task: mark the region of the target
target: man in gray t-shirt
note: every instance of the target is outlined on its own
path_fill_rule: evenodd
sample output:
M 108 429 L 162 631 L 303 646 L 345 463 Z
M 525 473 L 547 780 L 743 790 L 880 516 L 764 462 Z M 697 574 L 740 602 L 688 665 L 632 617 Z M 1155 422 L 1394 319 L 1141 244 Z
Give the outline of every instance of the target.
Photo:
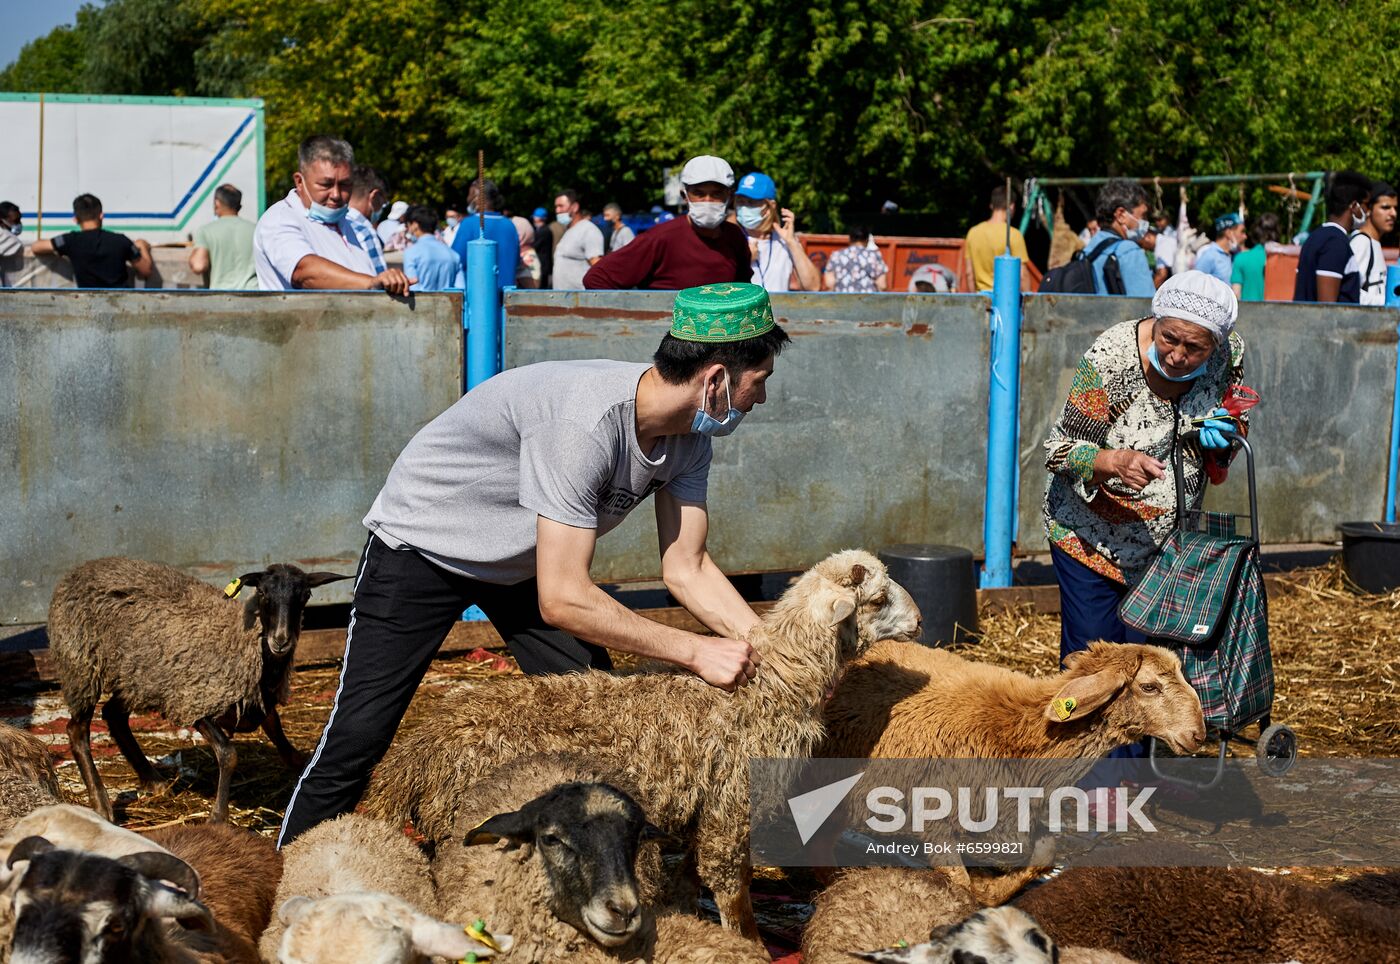
M 766 399 L 765 383 L 788 337 L 774 322 L 766 291 L 757 285 L 728 282 L 679 292 L 670 329 L 649 365 L 604 360 L 542 363 L 504 372 L 478 386 L 417 433 L 401 453 L 363 522 L 371 532 L 358 572 L 341 680 L 330 720 L 286 810 L 279 847 L 321 821 L 352 811 L 440 644 L 465 607 L 481 607 L 527 674 L 612 668 L 606 647 L 678 665 L 727 690 L 744 684 L 757 673 L 758 656 L 743 638 L 759 620 L 708 554 L 706 500 L 712 438 L 731 433 L 746 413 Z M 643 499 L 654 493 L 663 579 L 668 589 L 717 639 L 670 628 L 633 613 L 595 586 L 589 572 L 597 539 L 618 525 Z

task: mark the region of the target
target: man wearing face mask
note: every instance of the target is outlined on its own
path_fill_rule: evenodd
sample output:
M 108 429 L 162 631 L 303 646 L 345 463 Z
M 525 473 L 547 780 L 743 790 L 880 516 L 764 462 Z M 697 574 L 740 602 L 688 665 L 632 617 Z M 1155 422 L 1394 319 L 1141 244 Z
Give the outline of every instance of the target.
M 821 273 L 812 262 L 795 232 L 795 215 L 791 210 L 779 208 L 776 198 L 776 186 L 771 178 L 760 172 L 751 172 L 740 179 L 735 196 L 735 219 L 747 236 L 753 268 L 752 281 L 770 292 L 785 292 L 793 290 L 821 291 Z
M 1326 194 L 1327 222 L 1309 234 L 1300 251 L 1293 298 L 1294 302 L 1359 303 L 1360 289 L 1360 268 L 1349 244 L 1350 233 L 1365 224 L 1371 193 L 1371 180 L 1355 171 L 1333 172 Z
M 662 223 L 647 230 L 622 249 L 611 252 L 591 267 L 583 279 L 583 287 L 591 289 L 643 289 L 672 290 L 726 282 L 749 282 L 753 276 L 747 237 L 738 226 L 725 220 L 735 181 L 732 167 L 722 159 L 708 155 L 691 158 L 682 169 L 681 178 L 689 216 Z
M 21 258 L 24 248 L 20 237 L 22 225 L 20 208 L 11 201 L 0 201 L 0 287 L 9 287 L 6 262 L 14 262 L 13 269 L 18 270 L 22 263 Z
M 1197 254 L 1194 269 L 1214 276 L 1228 285 L 1231 281 L 1233 255 L 1241 249 L 1246 235 L 1243 219 L 1235 211 L 1216 217 L 1213 224 L 1215 238 Z
M 732 434 L 746 414 L 766 400 L 766 382 L 789 336 L 775 324 L 766 291 L 755 285 L 730 283 L 682 291 L 675 297 L 673 323 L 649 364 L 602 360 L 544 362 L 507 370 L 475 388 L 417 433 L 400 454 L 363 522 L 371 533 L 360 565 L 337 700 L 315 755 L 293 794 L 279 840 L 280 847 L 316 823 L 353 810 L 435 653 L 463 610 L 474 603 L 484 610 L 527 675 L 612 668 L 607 648 L 669 662 L 731 692 L 764 670 L 745 638 L 759 619 L 707 553 L 708 483 L 713 438 Z M 646 498 L 653 495 L 664 584 L 682 605 L 717 636 L 705 637 L 656 623 L 631 611 L 594 585 L 589 572 L 597 543 Z
M 605 245 L 603 234 L 581 205 L 578 194 L 570 188 L 560 192 L 555 199 L 556 224 L 563 226 L 563 233 L 553 251 L 553 288 L 561 290 L 578 290 L 583 288 L 586 272 L 603 258 Z
M 1147 197 L 1142 186 L 1131 180 L 1116 178 L 1108 181 L 1102 186 L 1096 200 L 1096 219 L 1098 228 L 1086 244 L 1085 255 L 1091 262 L 1098 294 L 1122 294 L 1134 297 L 1152 297 L 1156 290 L 1145 252 L 1137 242 L 1147 233 Z M 1114 267 L 1121 284 L 1110 284 L 1108 280 L 1115 274 Z
M 293 174 L 294 187 L 283 200 L 270 205 L 259 220 L 254 235 L 254 260 L 261 290 L 287 291 L 301 289 L 358 290 L 382 289 L 393 295 L 406 295 L 413 281 L 396 268 L 375 272 L 371 257 L 346 221 L 352 190 L 353 149 L 343 140 L 318 134 L 303 141 L 298 150 L 299 170 Z
M 350 204 L 346 216 L 346 224 L 354 230 L 363 248 L 370 257 L 375 273 L 383 272 L 387 266 L 384 260 L 382 244 L 378 236 L 376 226 L 384 217 L 390 208 L 389 195 L 386 182 L 374 167 L 356 164 L 353 169 Z

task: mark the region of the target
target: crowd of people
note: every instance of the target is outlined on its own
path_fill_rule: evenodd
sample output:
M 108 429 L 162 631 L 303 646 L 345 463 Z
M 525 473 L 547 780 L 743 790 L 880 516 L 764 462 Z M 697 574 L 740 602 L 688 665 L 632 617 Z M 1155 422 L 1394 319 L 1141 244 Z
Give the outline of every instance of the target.
M 1096 196 L 1095 214 L 1077 240 L 1080 254 L 1092 267 L 1097 293 L 1149 297 L 1169 278 L 1196 269 L 1229 284 L 1240 301 L 1265 301 L 1265 269 L 1269 253 L 1296 255 L 1298 263 L 1291 299 L 1296 302 L 1344 303 L 1377 306 L 1385 304 L 1386 261 L 1381 239 L 1396 229 L 1397 191 L 1393 186 L 1352 171 L 1333 172 L 1324 197 L 1325 221 L 1299 244 L 1281 241 L 1280 218 L 1270 211 L 1248 219 L 1239 211 L 1224 211 L 1212 219 L 1206 231 L 1194 230 L 1187 217 L 1184 198 L 1176 222 L 1164 211 L 1149 212 L 1147 193 L 1141 184 L 1124 178 L 1107 181 Z M 992 199 L 993 218 L 968 234 L 966 260 L 977 267 L 976 287 L 990 287 L 991 260 L 1006 247 L 1000 239 L 1008 205 L 1001 189 Z M 1025 258 L 1024 241 L 1013 227 L 1011 252 Z M 989 225 L 997 230 L 978 232 Z
M 528 219 L 511 213 L 493 181 L 472 182 L 465 205 L 448 207 L 443 217 L 431 206 L 393 199 L 383 174 L 355 161 L 352 146 L 336 137 L 313 136 L 300 145 L 292 190 L 254 221 L 242 216 L 242 192 L 228 183 L 213 191 L 213 219 L 195 231 L 187 263 L 212 289 L 382 289 L 393 294 L 465 288 L 469 245 L 481 236 L 496 243 L 498 287 L 679 290 L 698 285 L 737 281 L 757 284 L 773 293 L 793 291 L 871 293 L 891 290 L 890 267 L 867 227 L 851 226 L 848 246 L 815 258 L 798 235 L 794 211 L 781 206 L 774 179 L 756 170 L 737 179 L 729 163 L 710 154 L 691 158 L 681 170 L 683 216 L 662 213 L 636 233 L 613 202 L 595 219 L 578 191 L 565 187 Z M 1165 210 L 1149 211 L 1147 192 L 1136 180 L 1111 179 L 1098 191 L 1093 215 L 1069 251 L 1052 244 L 1051 267 L 1071 257 L 1087 261 L 1096 293 L 1149 297 L 1171 277 L 1195 269 L 1229 284 L 1241 302 L 1265 300 L 1265 264 L 1270 253 L 1297 255 L 1293 301 L 1383 305 L 1387 264 L 1381 240 L 1396 227 L 1397 190 L 1349 170 L 1332 174 L 1325 196 L 1326 221 L 1300 244 L 1282 241 L 1279 215 L 1268 211 L 1248 219 L 1238 210 L 1220 212 L 1203 231 L 1190 225 L 1184 196 L 1175 222 Z M 125 287 L 154 270 L 149 244 L 103 229 L 101 200 L 86 193 L 73 201 L 78 229 L 33 244 L 31 253 L 67 257 L 79 287 Z M 989 217 L 966 232 L 960 274 L 937 262 L 919 265 L 906 281 L 910 293 L 990 290 L 996 257 L 1008 251 L 1022 260 L 1022 290 L 1035 287 L 1025 238 L 1012 224 L 1016 202 L 1000 186 L 991 193 Z M 8 201 L 0 206 L 0 258 L 22 253 L 20 209 Z

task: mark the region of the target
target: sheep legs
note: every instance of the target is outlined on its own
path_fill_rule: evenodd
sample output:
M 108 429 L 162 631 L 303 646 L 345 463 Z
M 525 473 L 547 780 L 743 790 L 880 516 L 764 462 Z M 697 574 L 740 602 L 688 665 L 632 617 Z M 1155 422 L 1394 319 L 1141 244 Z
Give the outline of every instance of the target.
M 109 821 L 113 821 L 113 809 L 92 757 L 90 726 L 95 707 L 90 706 L 84 709 L 72 712 L 66 728 L 70 746 L 88 792 L 92 809 Z
M 710 886 L 724 927 L 737 931 L 745 937 L 756 942 L 761 942 L 750 896 L 752 866 L 748 851 L 748 839 L 735 840 L 732 834 L 725 834 L 724 839 L 702 838 L 698 856 L 698 870 L 703 881 Z M 736 865 L 734 858 L 737 853 L 743 853 L 742 862 Z
M 274 707 L 263 721 L 262 728 L 265 734 L 277 750 L 285 766 L 290 770 L 301 772 L 308 762 L 308 756 L 294 747 L 290 742 L 283 729 L 277 709 Z
M 196 722 L 196 728 L 209 744 L 215 755 L 218 766 L 218 780 L 216 796 L 210 822 L 222 823 L 227 821 L 228 807 L 232 773 L 237 761 L 237 752 L 230 739 L 210 718 L 206 717 Z
M 162 788 L 166 785 L 145 755 L 131 731 L 129 721 L 129 710 L 120 697 L 114 696 L 104 704 L 102 715 L 112 737 L 138 778 L 144 790 Z

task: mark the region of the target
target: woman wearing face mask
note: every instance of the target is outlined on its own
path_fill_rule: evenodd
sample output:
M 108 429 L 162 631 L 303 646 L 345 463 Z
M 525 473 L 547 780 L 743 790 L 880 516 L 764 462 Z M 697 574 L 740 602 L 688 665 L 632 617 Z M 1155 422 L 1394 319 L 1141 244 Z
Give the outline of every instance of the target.
M 740 179 L 735 198 L 735 219 L 747 236 L 753 268 L 752 282 L 760 285 L 770 292 L 784 292 L 792 290 L 816 291 L 821 289 L 821 275 L 807 254 L 795 231 L 795 216 L 791 210 L 778 208 L 775 183 L 764 173 L 752 172 Z
M 720 158 L 708 155 L 691 158 L 682 169 L 681 179 L 688 208 L 687 216 L 667 221 L 644 231 L 624 247 L 612 251 L 591 267 L 583 278 L 583 287 L 590 289 L 641 289 L 674 290 L 726 282 L 750 282 L 753 275 L 747 238 L 738 226 L 725 220 L 733 192 L 734 174 L 729 164 Z
M 1101 335 L 1081 359 L 1066 403 L 1044 444 L 1049 478 L 1043 504 L 1044 523 L 1061 597 L 1061 660 L 1095 640 L 1146 642 L 1118 619 L 1118 603 L 1144 572 L 1157 549 L 1175 526 L 1176 482 L 1170 466 L 1174 444 L 1183 446 L 1184 501 L 1188 511 L 1201 507 L 1207 482 L 1223 482 L 1232 449 L 1220 429 L 1246 431 L 1246 410 L 1256 397 L 1241 386 L 1243 342 L 1234 331 L 1238 304 L 1229 284 L 1195 270 L 1168 279 L 1153 297 L 1151 317 L 1116 324 Z M 1136 744 L 1114 751 L 1113 756 L 1134 757 L 1144 755 Z M 1181 443 L 1179 436 L 1200 427 L 1200 442 Z
M 1118 178 L 1107 181 L 1100 190 L 1095 205 L 1099 228 L 1089 239 L 1084 250 L 1091 259 L 1098 294 L 1123 294 L 1135 297 L 1152 297 L 1155 288 L 1145 252 L 1137 242 L 1148 232 L 1147 197 L 1142 186 L 1131 180 Z M 1105 269 L 1112 258 L 1121 281 L 1121 291 L 1105 281 Z
M 1235 212 L 1229 212 L 1214 219 L 1214 239 L 1198 253 L 1194 269 L 1212 275 L 1229 285 L 1232 271 L 1233 257 L 1240 249 L 1246 236 L 1243 219 Z

